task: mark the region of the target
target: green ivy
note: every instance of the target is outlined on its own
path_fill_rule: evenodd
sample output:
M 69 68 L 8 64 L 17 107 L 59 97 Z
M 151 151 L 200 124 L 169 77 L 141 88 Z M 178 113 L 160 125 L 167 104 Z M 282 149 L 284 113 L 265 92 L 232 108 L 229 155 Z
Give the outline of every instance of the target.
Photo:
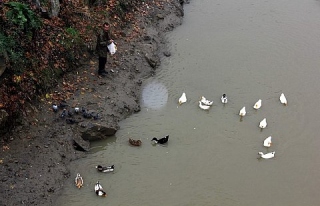
M 18 2 L 10 2 L 3 5 L 9 7 L 9 11 L 6 13 L 6 17 L 14 24 L 28 32 L 32 31 L 33 29 L 37 29 L 41 27 L 41 23 L 42 24 L 40 20 L 36 15 L 29 7 L 28 5 Z

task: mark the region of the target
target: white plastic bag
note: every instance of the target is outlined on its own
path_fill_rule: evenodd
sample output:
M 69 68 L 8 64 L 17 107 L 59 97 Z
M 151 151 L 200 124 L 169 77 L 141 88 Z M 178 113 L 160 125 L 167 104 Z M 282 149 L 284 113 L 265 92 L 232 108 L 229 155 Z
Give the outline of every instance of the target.
M 112 43 L 108 45 L 108 48 L 111 55 L 115 54 L 117 50 L 117 49 L 116 45 L 112 42 Z

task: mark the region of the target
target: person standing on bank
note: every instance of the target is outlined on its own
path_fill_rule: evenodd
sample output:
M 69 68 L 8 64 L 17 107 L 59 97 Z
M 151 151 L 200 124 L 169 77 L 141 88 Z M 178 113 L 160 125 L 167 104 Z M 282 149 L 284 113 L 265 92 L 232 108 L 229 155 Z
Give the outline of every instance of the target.
M 102 31 L 98 34 L 97 39 L 97 51 L 99 58 L 99 63 L 98 74 L 102 76 L 107 76 L 108 72 L 105 69 L 105 68 L 107 61 L 107 56 L 109 52 L 108 45 L 113 42 L 113 41 L 110 36 L 110 24 L 107 22 L 106 21 L 103 25 Z

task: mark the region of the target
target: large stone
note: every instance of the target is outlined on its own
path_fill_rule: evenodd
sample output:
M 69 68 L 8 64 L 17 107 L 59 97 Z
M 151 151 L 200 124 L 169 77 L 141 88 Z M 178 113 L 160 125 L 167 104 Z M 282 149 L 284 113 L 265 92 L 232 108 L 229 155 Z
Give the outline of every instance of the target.
M 89 151 L 90 147 L 90 143 L 89 141 L 85 141 L 81 136 L 77 134 L 73 134 L 72 140 L 72 144 L 75 150 L 82 151 Z
M 145 54 L 145 57 L 147 61 L 152 68 L 155 68 L 160 65 L 160 60 L 158 56 L 150 54 Z
M 89 141 L 93 141 L 105 139 L 109 136 L 113 136 L 116 132 L 117 130 L 114 128 L 106 126 L 101 124 L 88 122 L 85 126 L 84 128 L 82 125 L 81 131 L 82 135 L 81 135 L 84 140 Z

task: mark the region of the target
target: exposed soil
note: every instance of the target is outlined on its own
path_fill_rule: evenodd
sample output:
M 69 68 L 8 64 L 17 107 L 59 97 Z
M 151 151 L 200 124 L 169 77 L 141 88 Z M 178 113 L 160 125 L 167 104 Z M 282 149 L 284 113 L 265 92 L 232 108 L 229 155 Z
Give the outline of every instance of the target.
M 0 154 L 0 205 L 55 205 L 55 199 L 61 192 L 70 173 L 68 166 L 70 162 L 86 155 L 86 152 L 75 150 L 74 139 L 81 143 L 81 134 L 80 130 L 90 124 L 102 125 L 115 131 L 119 129 L 119 122 L 133 113 L 140 111 L 140 96 L 142 81 L 154 74 L 162 59 L 171 54 L 166 49 L 167 41 L 164 34 L 182 23 L 183 11 L 182 1 L 176 0 L 155 0 L 149 5 L 151 12 L 147 15 L 137 16 L 141 28 L 145 30 L 145 35 L 138 37 L 130 42 L 126 42 L 121 39 L 115 39 L 118 45 L 117 58 L 109 57 L 107 68 L 109 75 L 104 78 L 97 75 L 97 58 L 94 58 L 76 71 L 68 74 L 57 88 L 57 92 L 62 91 L 65 82 L 72 81 L 76 87 L 74 94 L 66 100 L 68 108 L 83 107 L 90 111 L 94 111 L 100 115 L 97 119 L 87 119 L 80 115 L 76 115 L 72 118 L 77 121 L 73 124 L 68 124 L 65 118 L 59 117 L 62 112 L 61 108 L 56 114 L 52 110 L 52 105 L 46 101 L 38 105 L 30 105 L 27 111 L 27 116 L 17 128 L 3 139 L 10 139 L 10 142 L 2 142 Z M 84 150 L 87 142 L 82 140 Z M 162 8 L 155 5 L 163 4 Z

